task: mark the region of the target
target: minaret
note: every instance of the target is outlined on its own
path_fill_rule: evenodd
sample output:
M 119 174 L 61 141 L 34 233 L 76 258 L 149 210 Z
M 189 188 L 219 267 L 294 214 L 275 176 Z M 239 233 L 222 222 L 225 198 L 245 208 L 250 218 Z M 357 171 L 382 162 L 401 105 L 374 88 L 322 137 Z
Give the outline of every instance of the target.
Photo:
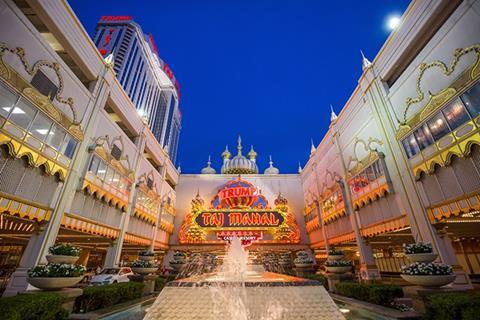
M 256 158 L 257 154 L 254 149 L 252 144 L 251 147 L 251 148 L 248 154 L 247 155 L 250 160 L 254 162 L 256 162 Z
M 221 155 L 223 159 L 224 164 L 229 161 L 229 160 L 231 156 L 231 154 L 228 149 L 228 145 L 226 145 L 226 147 L 224 151 Z

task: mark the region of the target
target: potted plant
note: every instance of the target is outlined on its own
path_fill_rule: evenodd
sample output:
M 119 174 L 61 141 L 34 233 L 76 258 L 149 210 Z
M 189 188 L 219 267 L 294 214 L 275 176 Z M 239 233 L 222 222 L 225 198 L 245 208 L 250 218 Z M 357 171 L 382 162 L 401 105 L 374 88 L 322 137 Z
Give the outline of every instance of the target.
M 324 265 L 327 271 L 332 273 L 341 274 L 345 273 L 351 270 L 352 266 L 352 262 L 351 261 L 339 260 L 329 260 L 325 261 Z
M 147 250 L 143 250 L 139 252 L 139 259 L 145 261 L 150 261 L 154 260 L 155 256 L 155 253 L 153 251 Z
M 158 266 L 153 263 L 149 261 L 141 260 L 137 260 L 133 262 L 131 266 L 133 271 L 134 272 L 138 274 L 145 275 L 153 273 L 157 271 L 158 270 Z
M 77 247 L 66 244 L 57 244 L 49 248 L 49 255 L 46 255 L 46 258 L 49 264 L 74 264 L 78 260 L 80 253 L 81 249 Z
M 297 258 L 294 261 L 295 266 L 298 268 L 303 268 L 310 267 L 312 266 L 314 261 L 313 260 L 308 254 L 306 251 L 300 251 L 296 253 Z
M 415 262 L 407 266 L 402 266 L 402 273 L 401 277 L 405 280 L 415 285 L 426 287 L 440 287 L 452 283 L 455 279 L 455 275 L 451 266 L 444 264 L 440 263 L 424 262 Z
M 434 261 L 437 257 L 437 254 L 433 253 L 433 246 L 429 243 L 418 242 L 411 244 L 403 244 L 403 249 L 407 258 L 413 262 L 426 262 L 426 263 Z
M 173 255 L 173 259 L 172 259 L 168 262 L 175 272 L 178 272 L 186 262 L 186 255 L 184 252 L 176 251 Z
M 340 260 L 345 256 L 344 251 L 335 249 L 336 248 L 331 248 L 328 252 L 328 259 L 331 260 Z
M 46 265 L 37 266 L 29 270 L 27 279 L 28 283 L 37 288 L 44 290 L 57 290 L 75 285 L 83 279 L 84 267 L 80 265 L 51 263 Z
M 280 254 L 279 264 L 285 267 L 287 267 L 291 266 L 292 262 L 291 255 L 289 252 L 285 252 Z

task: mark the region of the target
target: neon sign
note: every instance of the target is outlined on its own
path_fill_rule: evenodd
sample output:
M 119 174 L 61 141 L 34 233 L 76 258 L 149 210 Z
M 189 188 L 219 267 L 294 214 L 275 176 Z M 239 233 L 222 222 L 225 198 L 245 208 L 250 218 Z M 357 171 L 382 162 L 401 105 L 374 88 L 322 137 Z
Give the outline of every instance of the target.
M 220 188 L 207 209 L 204 201 L 199 194 L 192 200 L 192 210 L 186 216 L 179 233 L 179 243 L 212 243 L 212 236 L 216 232 L 218 241 L 229 241 L 230 237 L 241 235 L 250 235 L 254 238 L 246 239 L 246 243 L 253 241 L 272 241 L 276 243 L 298 243 L 300 239 L 300 232 L 293 215 L 289 211 L 288 202 L 281 194 L 274 200 L 275 208 L 271 207 L 259 188 L 246 181 L 239 178 L 228 182 Z

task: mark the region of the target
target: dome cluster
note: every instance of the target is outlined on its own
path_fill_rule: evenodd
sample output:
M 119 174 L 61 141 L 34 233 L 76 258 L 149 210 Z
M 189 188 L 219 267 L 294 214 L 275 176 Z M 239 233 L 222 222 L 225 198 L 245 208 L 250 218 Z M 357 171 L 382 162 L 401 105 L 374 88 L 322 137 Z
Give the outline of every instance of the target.
M 242 153 L 242 149 L 243 149 L 241 137 L 239 137 L 238 140 L 237 150 L 237 154 L 232 159 L 232 155 L 228 149 L 228 145 L 224 150 L 221 155 L 223 159 L 223 164 L 221 168 L 221 174 L 258 174 L 259 170 L 256 161 L 257 154 L 252 145 L 250 150 L 245 157 Z M 279 174 L 279 169 L 273 166 L 273 162 L 270 155 L 269 167 L 264 171 L 264 174 L 269 175 L 274 175 Z M 207 166 L 201 170 L 201 174 L 215 174 L 216 170 L 211 167 L 211 159 L 209 155 Z

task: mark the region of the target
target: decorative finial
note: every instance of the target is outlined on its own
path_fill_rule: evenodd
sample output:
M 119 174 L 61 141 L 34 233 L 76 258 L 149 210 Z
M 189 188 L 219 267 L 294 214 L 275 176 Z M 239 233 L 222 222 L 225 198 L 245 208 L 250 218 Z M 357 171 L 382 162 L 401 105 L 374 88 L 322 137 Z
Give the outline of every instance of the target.
M 181 167 L 180 162 L 177 168 L 177 170 L 180 174 L 181 172 Z
M 104 60 L 105 64 L 109 67 L 113 67 L 114 65 L 114 59 L 115 55 L 114 57 L 115 48 L 108 56 L 104 58 Z
M 301 166 L 300 161 L 298 161 L 298 173 L 300 174 L 302 171 L 303 170 Z
M 209 154 L 207 164 L 209 168 L 211 165 L 211 157 Z
M 334 112 L 333 107 L 334 106 L 330 105 L 331 109 L 331 122 L 332 122 L 336 121 L 338 117 L 336 113 Z
M 243 150 L 241 137 L 239 134 L 238 140 L 238 144 L 237 148 L 238 152 L 238 156 L 241 156 L 242 154 L 242 148 Z
M 365 56 L 362 50 L 360 50 L 362 57 L 362 70 L 365 70 L 371 67 L 372 65 L 372 64 Z
M 313 142 L 313 139 L 311 139 L 311 151 L 310 156 L 314 155 L 313 154 L 316 150 L 316 148 Z
M 273 156 L 269 155 L 269 164 L 271 168 L 273 164 L 273 162 L 272 157 Z
M 265 168 L 264 174 L 271 175 L 278 174 L 280 173 L 279 169 L 273 166 L 273 162 L 271 154 L 269 157 L 269 166 L 266 170 Z

